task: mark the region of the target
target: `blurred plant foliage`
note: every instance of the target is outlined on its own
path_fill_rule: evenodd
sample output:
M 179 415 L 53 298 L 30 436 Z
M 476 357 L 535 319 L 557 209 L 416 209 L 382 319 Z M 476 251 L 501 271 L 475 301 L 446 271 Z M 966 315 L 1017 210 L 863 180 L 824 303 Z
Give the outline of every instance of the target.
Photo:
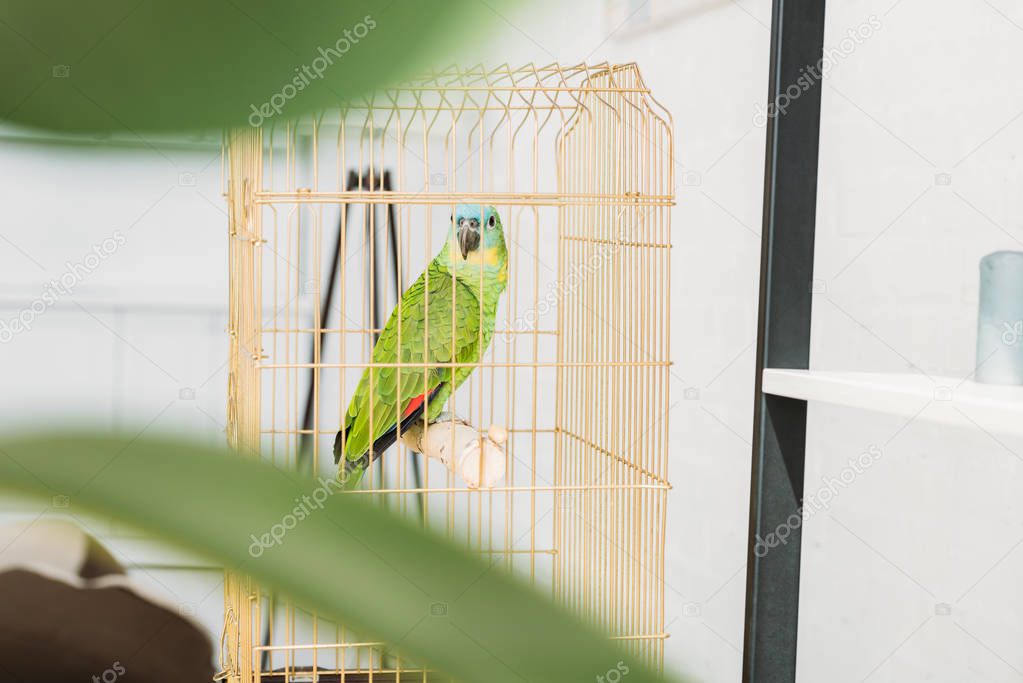
M 483 41 L 499 19 L 495 12 L 508 0 L 388 0 L 304 0 L 295 3 L 278 0 L 105 0 L 99 4 L 66 0 L 8 0 L 0 10 L 0 118 L 27 125 L 65 131 L 181 131 L 237 126 L 261 121 L 254 111 L 292 118 L 308 111 L 334 106 L 403 77 L 420 73 L 462 46 Z
M 324 617 L 341 621 L 363 634 L 392 644 L 405 656 L 427 664 L 459 680 L 498 683 L 536 683 L 596 680 L 608 671 L 628 667 L 630 683 L 643 683 L 666 680 L 539 593 L 467 550 L 374 504 L 366 494 L 337 493 L 330 480 L 309 478 L 222 450 L 178 440 L 120 438 L 70 433 L 0 442 L 0 488 L 31 495 L 43 501 L 61 500 L 72 514 L 87 513 L 114 517 L 277 588 Z M 300 507 L 306 512 L 277 541 L 256 543 Z

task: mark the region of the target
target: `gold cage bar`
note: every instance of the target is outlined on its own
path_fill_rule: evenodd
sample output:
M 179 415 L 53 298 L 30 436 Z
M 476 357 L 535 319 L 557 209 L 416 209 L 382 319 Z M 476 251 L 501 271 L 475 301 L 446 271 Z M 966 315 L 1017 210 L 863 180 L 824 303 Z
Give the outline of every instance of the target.
M 409 286 L 433 256 L 447 231 L 449 210 L 456 203 L 494 204 L 502 216 L 509 253 L 509 276 L 491 345 L 448 407 L 481 430 L 498 423 L 509 430 L 504 480 L 490 489 L 471 489 L 440 464 L 421 457 L 422 483 L 415 482 L 411 457 L 400 443 L 385 454 L 354 495 L 370 492 L 396 513 L 417 519 L 537 586 L 655 666 L 664 666 L 664 546 L 668 445 L 670 208 L 675 200 L 671 117 L 652 97 L 634 64 L 450 68 L 300 121 L 276 121 L 225 135 L 224 172 L 229 218 L 230 290 L 228 436 L 233 449 L 287 467 L 297 467 L 302 442 L 317 473 L 333 476 L 331 445 L 359 376 L 371 364 L 375 307 L 386 315 L 401 294 L 385 267 L 394 252 L 400 287 Z M 244 576 L 227 572 L 220 678 L 236 683 L 320 681 L 427 681 L 429 672 L 382 646 L 270 593 Z M 320 307 L 338 230 L 342 247 L 335 304 L 324 321 Z M 303 426 L 305 395 L 311 395 L 311 425 Z M 380 185 L 385 170 L 393 186 Z

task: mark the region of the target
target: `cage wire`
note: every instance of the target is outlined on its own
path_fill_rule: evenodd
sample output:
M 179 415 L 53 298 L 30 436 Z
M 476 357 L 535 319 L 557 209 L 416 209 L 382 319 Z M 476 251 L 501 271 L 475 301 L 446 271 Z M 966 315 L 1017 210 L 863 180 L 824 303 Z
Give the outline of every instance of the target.
M 409 453 L 399 440 L 349 495 L 371 495 L 397 513 L 414 518 L 537 586 L 654 666 L 664 666 L 664 545 L 668 442 L 670 208 L 674 201 L 671 116 L 655 101 L 634 64 L 450 68 L 305 119 L 230 132 L 225 136 L 224 159 L 230 238 L 230 371 L 228 393 L 228 438 L 233 448 L 283 467 L 296 467 L 302 457 L 316 473 L 334 476 L 332 444 L 381 327 L 380 298 L 392 305 L 436 254 L 448 232 L 456 204 L 494 205 L 503 221 L 509 256 L 508 276 L 492 342 L 446 408 L 483 432 L 494 423 L 508 431 L 504 479 L 491 488 L 471 488 L 440 462 Z M 237 683 L 319 681 L 427 681 L 429 671 L 380 644 L 273 595 L 243 575 L 227 573 L 220 677 Z M 395 257 L 396 277 L 383 264 Z M 411 372 L 424 365 L 397 364 Z

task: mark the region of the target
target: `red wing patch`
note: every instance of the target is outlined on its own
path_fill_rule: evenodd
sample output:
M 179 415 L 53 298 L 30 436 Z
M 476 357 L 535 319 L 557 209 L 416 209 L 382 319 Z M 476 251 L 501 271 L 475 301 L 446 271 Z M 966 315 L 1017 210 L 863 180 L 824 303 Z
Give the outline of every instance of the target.
M 424 393 L 410 400 L 405 409 L 402 416 L 403 418 L 408 416 L 421 406 L 425 399 L 427 393 Z
M 403 419 L 407 417 L 417 410 L 423 404 L 427 397 L 427 393 L 429 393 L 431 402 L 437 394 L 442 384 L 439 384 L 430 388 L 429 391 L 413 398 L 409 401 L 404 410 L 402 416 Z

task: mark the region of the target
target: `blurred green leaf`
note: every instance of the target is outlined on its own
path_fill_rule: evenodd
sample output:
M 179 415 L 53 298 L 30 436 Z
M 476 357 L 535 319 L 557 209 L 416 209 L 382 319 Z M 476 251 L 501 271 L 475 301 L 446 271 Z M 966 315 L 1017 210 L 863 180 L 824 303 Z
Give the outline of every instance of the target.
M 30 125 L 66 131 L 114 131 L 189 130 L 241 125 L 260 118 L 252 113 L 272 103 L 274 120 L 333 105 L 428 69 L 467 43 L 480 44 L 499 17 L 491 7 L 506 2 L 469 0 L 304 0 L 295 3 L 278 0 L 106 0 L 100 4 L 67 0 L 11 0 L 0 6 L 0 118 Z
M 220 450 L 181 441 L 149 439 L 130 440 L 75 434 L 28 438 L 0 443 L 0 487 L 32 494 L 47 500 L 66 495 L 71 509 L 113 516 L 245 573 L 292 596 L 298 602 L 370 636 L 393 644 L 403 655 L 429 664 L 459 680 L 498 683 L 593 681 L 626 665 L 630 683 L 665 680 L 540 594 L 455 544 L 409 523 L 367 500 L 367 494 L 335 493 L 331 480 L 314 480 Z M 300 521 L 296 507 L 308 511 Z

